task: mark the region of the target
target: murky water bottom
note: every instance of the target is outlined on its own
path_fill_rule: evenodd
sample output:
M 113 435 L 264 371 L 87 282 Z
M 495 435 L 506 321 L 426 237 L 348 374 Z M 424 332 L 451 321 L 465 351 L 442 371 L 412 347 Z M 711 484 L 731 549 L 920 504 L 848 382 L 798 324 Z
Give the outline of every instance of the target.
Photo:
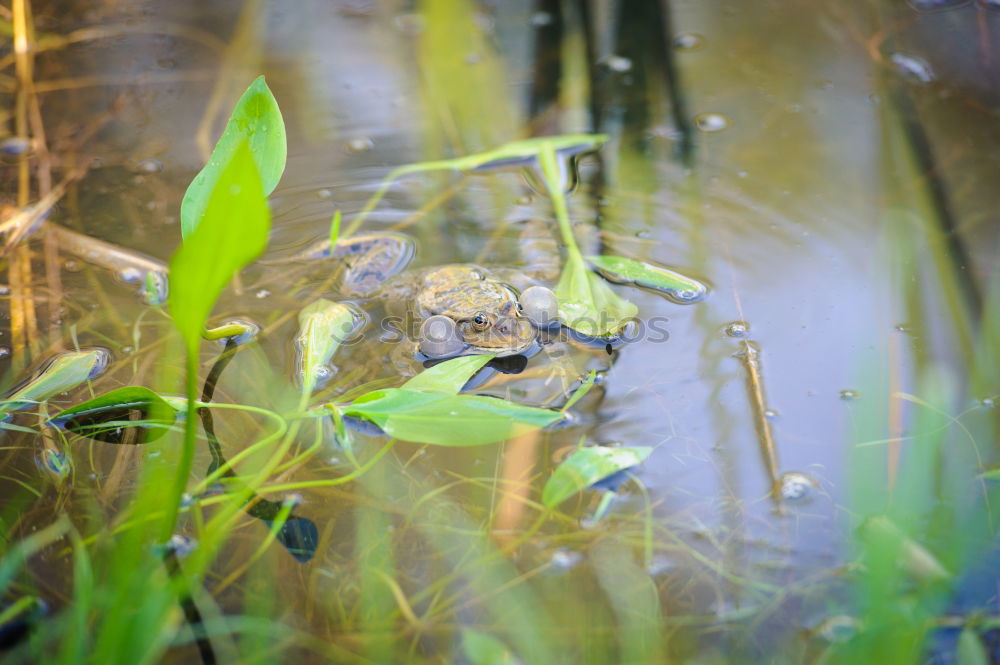
M 649 290 L 614 287 L 639 306 L 642 336 L 612 353 L 563 341 L 530 358 L 523 374 L 499 375 L 476 391 L 532 404 L 558 404 L 592 368 L 600 378 L 566 427 L 493 446 L 457 449 L 400 444 L 353 484 L 301 491 L 296 511 L 319 528 L 314 557 L 302 564 L 276 544 L 259 552 L 267 527 L 249 518 L 222 550 L 204 586 L 223 614 L 259 614 L 337 648 L 328 652 L 303 638 L 283 637 L 302 662 L 476 662 L 461 645 L 462 628 L 492 634 L 527 663 L 756 662 L 811 662 L 857 628 L 858 601 L 847 584 L 858 556 L 851 536 L 873 497 L 905 475 L 910 454 L 895 445 L 919 434 L 925 399 L 955 416 L 984 444 L 996 418 L 989 408 L 966 409 L 997 392 L 995 376 L 975 370 L 962 327 L 963 272 L 984 291 L 994 271 L 993 189 L 993 91 L 977 84 L 993 70 L 991 43 L 998 17 L 982 3 L 955 3 L 940 14 L 912 3 L 880 18 L 877 4 L 821 8 L 793 1 L 765 8 L 723 3 L 671 2 L 671 33 L 642 28 L 642 11 L 592 5 L 589 72 L 581 3 L 561 16 L 547 4 L 427 3 L 410 8 L 368 3 L 234 4 L 226 9 L 152 5 L 88 10 L 74 19 L 37 9 L 39 25 L 57 35 L 104 20 L 110 33 L 39 56 L 39 88 L 57 173 L 89 160 L 91 169 L 48 219 L 166 262 L 177 243 L 179 200 L 239 93 L 259 72 L 268 77 L 289 128 L 289 166 L 271 201 L 274 228 L 266 260 L 285 259 L 326 236 L 334 209 L 355 216 L 389 170 L 406 163 L 470 154 L 525 136 L 600 130 L 612 136 L 598 154 L 585 158 L 570 210 L 586 253 L 622 254 L 670 267 L 712 286 L 705 301 L 681 306 Z M 507 267 L 523 262 L 518 221 L 553 219 L 550 202 L 515 171 L 415 176 L 397 181 L 362 230 L 404 232 L 416 241 L 415 267 L 467 262 Z M 60 255 L 61 303 L 44 301 L 53 284 L 35 274 L 41 301 L 38 360 L 75 345 L 109 348 L 114 363 L 92 386 L 95 394 L 126 384 L 178 391 L 182 360 L 167 342 L 169 320 L 113 275 L 76 256 Z M 220 380 L 216 400 L 277 409 L 295 398 L 293 321 L 307 294 L 338 299 L 334 265 L 270 266 L 265 261 L 246 270 L 217 306 L 213 323 L 241 316 L 262 326 L 258 342 L 241 351 Z M 75 471 L 60 487 L 35 465 L 38 437 L 8 431 L 2 484 L 10 533 L 25 535 L 63 511 L 112 519 L 135 485 L 140 448 L 77 441 L 66 451 Z M 655 448 L 598 521 L 599 492 L 586 492 L 546 514 L 537 501 L 544 480 L 580 440 Z M 360 343 L 340 349 L 324 399 L 407 371 L 378 340 L 384 303 L 353 299 L 371 319 Z M 349 473 L 349 459 L 326 442 L 293 479 L 316 480 Z M 227 457 L 261 435 L 255 421 L 225 414 L 215 423 Z M 67 560 L 54 555 L 29 567 L 29 576 L 46 591 L 69 585 Z M 942 207 L 927 179 L 926 154 L 936 154 L 956 232 L 934 230 Z M 900 114 L 911 147 L 918 126 L 926 143 L 909 165 L 893 146 L 890 111 Z M 10 385 L 25 375 L 21 352 L 0 358 Z M 357 455 L 369 458 L 385 441 L 361 436 Z M 194 646 L 168 650 L 166 661 L 191 662 Z M 996 455 L 981 444 L 975 472 L 990 468 Z M 934 372 L 945 379 L 935 401 L 923 392 Z M 88 396 L 80 389 L 57 400 L 68 406 Z M 55 608 L 68 602 L 63 590 L 49 600 Z M 74 141 L 92 119 L 88 142 Z M 195 475 L 209 463 L 201 450 Z

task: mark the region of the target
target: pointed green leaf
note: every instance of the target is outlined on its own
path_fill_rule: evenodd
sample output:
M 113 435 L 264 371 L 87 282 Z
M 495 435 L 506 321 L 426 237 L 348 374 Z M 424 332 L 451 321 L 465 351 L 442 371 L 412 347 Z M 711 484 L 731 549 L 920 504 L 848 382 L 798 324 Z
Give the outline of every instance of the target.
M 473 395 L 455 395 L 399 389 L 386 389 L 368 393 L 342 409 L 344 415 L 362 418 L 374 423 L 390 436 L 408 441 L 447 446 L 471 446 L 489 444 L 523 434 L 558 421 L 563 417 L 559 412 L 520 405 L 497 398 Z
M 547 507 L 553 507 L 574 494 L 611 475 L 637 465 L 644 461 L 653 449 L 649 447 L 610 447 L 594 446 L 577 449 L 557 467 L 543 489 L 542 502 Z
M 975 630 L 967 626 L 961 632 L 958 639 L 956 653 L 956 661 L 957 665 L 988 665 L 991 661 L 980 638 Z
M 172 258 L 170 266 L 171 292 L 169 297 L 170 309 L 175 323 L 190 351 L 197 351 L 204 323 L 220 293 L 237 271 L 261 254 L 266 247 L 270 216 L 257 170 L 247 144 L 244 140 L 238 145 L 222 168 L 208 199 L 203 219 L 196 230 L 188 237 Z
M 457 394 L 471 377 L 496 356 L 492 354 L 465 356 L 451 359 L 424 370 L 404 383 L 401 388 L 405 390 L 439 392 L 450 394 Z
M 50 421 L 58 422 L 80 414 L 104 409 L 137 406 L 161 409 L 163 413 L 176 413 L 177 409 L 154 391 L 142 386 L 126 386 L 108 392 L 62 411 L 50 418 Z
M 612 335 L 620 331 L 639 311 L 635 304 L 620 297 L 598 276 L 586 268 L 581 260 L 573 260 L 572 255 L 564 266 L 560 280 L 555 290 L 558 301 L 560 322 L 566 327 L 587 335 L 600 336 Z
M 299 311 L 299 332 L 294 341 L 298 352 L 298 365 L 302 382 L 302 391 L 306 394 L 311 393 L 319 381 L 321 375 L 341 343 L 345 341 L 355 329 L 360 318 L 352 307 L 320 298 Z
M 208 203 L 219 177 L 240 143 L 247 143 L 258 171 L 264 197 L 274 190 L 284 170 L 287 154 L 286 133 L 280 110 L 262 75 L 251 84 L 238 101 L 226 126 L 207 163 L 188 187 L 181 204 L 181 229 L 183 238 L 187 238 L 201 222 L 208 207 Z
M 591 371 L 587 378 L 574 392 L 561 410 L 562 412 L 566 412 L 589 392 L 593 385 L 596 379 L 596 370 L 591 370 Z
M 180 405 L 169 402 L 151 390 L 138 386 L 127 386 L 109 392 L 63 411 L 52 417 L 50 421 L 74 433 L 108 443 L 127 443 L 136 444 L 147 443 L 161 437 L 175 422 Z M 138 431 L 131 428 L 143 428 Z
M 91 349 L 82 351 L 63 353 L 50 360 L 36 376 L 16 390 L 9 396 L 0 401 L 0 413 L 25 409 L 71 389 L 104 371 L 109 359 L 109 353 L 103 349 Z
M 624 257 L 607 255 L 585 257 L 605 276 L 613 281 L 627 283 L 661 292 L 676 302 L 684 304 L 694 303 L 703 299 L 708 290 L 706 286 L 698 281 L 671 270 L 633 259 Z

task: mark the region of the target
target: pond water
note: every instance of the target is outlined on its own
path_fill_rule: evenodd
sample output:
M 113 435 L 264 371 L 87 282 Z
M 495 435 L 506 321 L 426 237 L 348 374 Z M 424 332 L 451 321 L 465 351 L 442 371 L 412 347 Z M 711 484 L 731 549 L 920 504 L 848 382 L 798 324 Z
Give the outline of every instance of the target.
M 561 405 L 592 369 L 598 380 L 565 424 L 494 445 L 453 449 L 400 442 L 351 483 L 281 490 L 283 484 L 340 477 L 352 472 L 350 456 L 334 444 L 332 424 L 308 461 L 276 472 L 261 492 L 276 503 L 296 494 L 295 514 L 316 524 L 310 556 L 291 557 L 256 519 L 239 517 L 194 594 L 222 662 L 495 663 L 828 662 L 882 656 L 893 662 L 948 662 L 963 626 L 967 650 L 991 643 L 996 591 L 988 470 L 994 467 L 997 383 L 995 314 L 997 87 L 1000 16 L 991 2 L 836 3 L 642 2 L 247 2 L 142 2 L 34 8 L 38 36 L 71 38 L 37 55 L 35 77 L 48 151 L 31 153 L 32 168 L 50 168 L 56 185 L 82 163 L 90 167 L 55 205 L 46 220 L 166 263 L 180 242 L 179 205 L 241 92 L 262 73 L 281 107 L 288 133 L 288 168 L 270 199 L 273 220 L 268 252 L 224 293 L 209 322 L 244 319 L 262 327 L 221 374 L 214 400 L 277 410 L 295 409 L 295 315 L 316 296 L 351 303 L 367 313 L 360 341 L 340 347 L 314 404 L 358 395 L 357 388 L 397 386 L 421 367 L 380 337 L 387 303 L 344 294 L 335 259 L 288 260 L 328 235 L 331 215 L 341 209 L 346 229 L 390 170 L 404 164 L 468 155 L 531 136 L 604 132 L 609 142 L 583 159 L 569 209 L 584 253 L 624 255 L 670 268 L 710 285 L 707 298 L 684 306 L 648 289 L 613 287 L 639 307 L 639 338 L 611 350 L 558 338 L 513 374 L 497 374 L 473 391 L 536 406 Z M 107 348 L 111 364 L 89 384 L 53 398 L 46 414 L 126 384 L 182 394 L 183 359 L 165 308 L 145 302 L 116 272 L 40 237 L 22 242 L 33 258 L 17 280 L 15 259 L 4 257 L 5 303 L 34 292 L 36 331 L 6 310 L 0 323 L 5 394 L 48 358 L 77 346 Z M 551 201 L 514 169 L 462 175 L 448 172 L 411 175 L 396 181 L 358 232 L 394 231 L 414 239 L 414 268 L 461 262 L 517 270 L 537 235 L 557 237 Z M 141 484 L 143 459 L 160 449 L 62 438 L 45 429 L 3 433 L 0 494 L 9 547 L 67 513 L 97 558 L 129 530 L 120 513 Z M 546 513 L 539 502 L 544 481 L 582 439 L 591 444 L 653 447 L 598 515 L 602 491 L 585 491 Z M 67 539 L 28 560 L 5 599 L 37 594 L 55 617 L 74 603 L 72 550 Z M 148 638 L 152 662 L 196 662 L 197 648 L 176 612 Z M 214 425 L 229 459 L 268 432 L 262 422 L 237 411 L 217 411 Z M 871 515 L 888 516 L 898 537 L 888 568 L 879 568 L 862 534 Z M 914 557 L 948 570 L 944 582 L 909 573 L 884 592 L 869 577 L 881 570 L 910 570 Z M 905 605 L 911 631 L 894 633 L 878 593 Z M 481 633 L 501 641 L 515 660 L 489 660 L 472 645 Z M 73 468 L 67 478 L 37 465 L 41 449 L 63 454 Z M 5 204 L 19 204 L 16 157 L 3 163 Z M 357 433 L 355 455 L 371 460 L 387 439 Z M 211 456 L 202 444 L 189 485 L 202 480 Z M 196 537 L 203 516 L 184 514 L 177 532 Z M 222 349 L 202 344 L 203 374 Z M 36 429 L 43 420 L 29 412 L 9 422 Z M 14 78 L 1 82 L 14 109 Z

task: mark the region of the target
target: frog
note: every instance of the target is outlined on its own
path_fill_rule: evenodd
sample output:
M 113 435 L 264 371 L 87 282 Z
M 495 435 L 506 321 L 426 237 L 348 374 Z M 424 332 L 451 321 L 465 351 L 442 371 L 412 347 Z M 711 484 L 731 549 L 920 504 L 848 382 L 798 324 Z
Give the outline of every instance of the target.
M 413 241 L 399 233 L 370 233 L 339 240 L 330 254 L 347 262 L 340 291 L 349 297 L 380 299 L 386 304 L 386 312 L 402 321 L 419 323 L 419 333 L 404 330 L 418 346 L 417 350 L 424 360 L 437 360 L 466 355 L 491 354 L 499 358 L 531 354 L 538 346 L 540 337 L 557 329 L 558 304 L 554 292 L 539 282 L 558 275 L 558 250 L 553 239 L 548 242 L 528 237 L 524 241 L 522 253 L 529 262 L 526 267 L 490 269 L 474 264 L 448 264 L 415 270 L 404 270 L 413 256 Z M 537 234 L 535 223 L 524 223 L 522 235 Z

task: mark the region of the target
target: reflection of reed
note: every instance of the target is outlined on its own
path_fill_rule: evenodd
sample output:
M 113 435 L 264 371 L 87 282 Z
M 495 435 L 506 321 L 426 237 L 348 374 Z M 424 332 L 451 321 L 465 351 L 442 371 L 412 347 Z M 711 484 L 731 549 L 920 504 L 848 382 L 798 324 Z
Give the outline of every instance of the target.
M 537 430 L 509 439 L 505 445 L 502 455 L 502 470 L 500 476 L 501 495 L 496 509 L 493 530 L 494 539 L 505 545 L 518 536 L 518 528 L 524 515 L 526 504 L 531 488 L 529 480 L 533 470 L 537 451 L 541 436 Z

